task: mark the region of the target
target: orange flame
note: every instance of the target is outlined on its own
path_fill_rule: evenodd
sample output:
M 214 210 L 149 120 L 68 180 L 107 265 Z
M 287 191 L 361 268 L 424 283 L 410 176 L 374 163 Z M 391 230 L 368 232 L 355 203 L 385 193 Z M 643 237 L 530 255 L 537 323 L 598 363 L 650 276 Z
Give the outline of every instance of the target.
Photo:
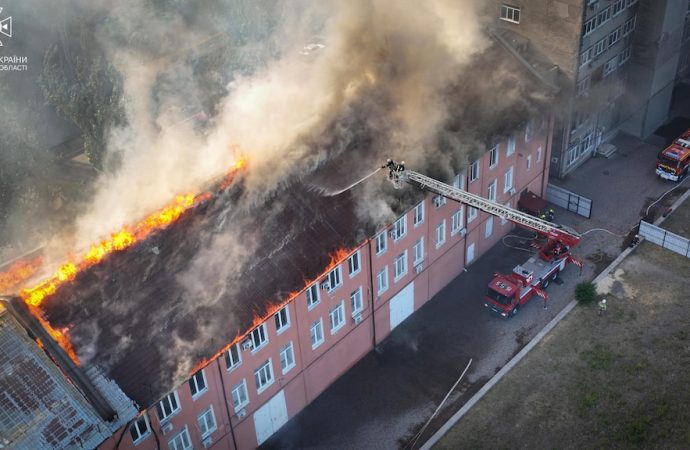
M 255 328 L 264 322 L 299 295 L 306 290 L 306 288 L 316 281 L 324 276 L 347 258 L 355 251 L 342 248 L 336 250 L 329 255 L 330 260 L 329 264 L 318 276 L 311 280 L 305 280 L 305 284 L 302 290 L 291 292 L 287 295 L 285 300 L 278 302 L 268 302 L 266 309 L 262 314 L 255 311 L 253 314 L 252 324 L 245 333 L 238 332 L 234 339 L 209 358 L 204 358 L 194 366 L 191 372 L 192 375 L 213 361 L 222 356 L 224 352 L 228 350 L 234 345 L 239 342 Z
M 13 264 L 6 272 L 0 273 L 0 292 L 6 291 L 16 286 L 23 281 L 34 275 L 43 263 L 43 257 L 37 257 L 27 261 L 19 261 Z

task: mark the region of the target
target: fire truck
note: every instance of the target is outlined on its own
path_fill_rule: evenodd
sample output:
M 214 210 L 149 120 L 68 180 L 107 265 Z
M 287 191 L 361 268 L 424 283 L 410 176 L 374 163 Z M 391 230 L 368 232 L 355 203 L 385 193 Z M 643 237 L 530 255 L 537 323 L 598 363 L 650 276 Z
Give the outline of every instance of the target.
M 484 306 L 505 318 L 516 315 L 521 307 L 536 295 L 544 299 L 545 305 L 549 295 L 544 291 L 554 279 L 555 281 L 568 264 L 573 263 L 582 269 L 582 263 L 571 255 L 571 251 L 580 241 L 580 234 L 566 226 L 558 225 L 497 203 L 405 168 L 404 162 L 398 163 L 389 159 L 385 166 L 389 171 L 389 180 L 399 189 L 406 183 L 456 201 L 499 217 L 538 233 L 543 242 L 535 245 L 538 251 L 524 263 L 515 267 L 510 274 L 494 273 L 493 278 L 488 286 L 484 301 Z
M 690 129 L 685 132 L 663 151 L 658 154 L 658 159 L 656 167 L 656 174 L 660 177 L 667 180 L 676 181 L 682 180 L 686 176 L 690 170 Z

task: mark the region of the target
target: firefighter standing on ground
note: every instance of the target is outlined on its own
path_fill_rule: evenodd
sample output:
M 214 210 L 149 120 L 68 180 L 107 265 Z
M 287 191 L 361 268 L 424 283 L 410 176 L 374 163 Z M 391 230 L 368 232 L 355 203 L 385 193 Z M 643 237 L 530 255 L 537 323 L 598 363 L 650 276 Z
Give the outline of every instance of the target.
M 606 299 L 602 299 L 598 304 L 598 315 L 600 315 L 607 310 L 607 303 Z

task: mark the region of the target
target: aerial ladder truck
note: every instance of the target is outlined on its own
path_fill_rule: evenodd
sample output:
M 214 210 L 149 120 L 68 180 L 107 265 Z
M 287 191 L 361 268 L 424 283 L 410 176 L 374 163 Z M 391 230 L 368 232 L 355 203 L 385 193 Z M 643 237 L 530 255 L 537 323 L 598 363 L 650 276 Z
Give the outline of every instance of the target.
M 390 159 L 383 168 L 388 169 L 389 180 L 399 189 L 405 183 L 434 193 L 509 221 L 535 232 L 547 240 L 539 247 L 538 255 L 533 255 L 524 263 L 516 266 L 510 274 L 495 273 L 488 287 L 484 301 L 486 307 L 503 317 L 513 316 L 535 295 L 543 298 L 545 306 L 549 295 L 544 291 L 548 286 L 568 264 L 573 263 L 582 269 L 582 263 L 571 255 L 571 251 L 579 242 L 581 237 L 579 233 L 563 225 L 558 225 L 497 203 L 405 168 L 404 162 L 398 163 Z

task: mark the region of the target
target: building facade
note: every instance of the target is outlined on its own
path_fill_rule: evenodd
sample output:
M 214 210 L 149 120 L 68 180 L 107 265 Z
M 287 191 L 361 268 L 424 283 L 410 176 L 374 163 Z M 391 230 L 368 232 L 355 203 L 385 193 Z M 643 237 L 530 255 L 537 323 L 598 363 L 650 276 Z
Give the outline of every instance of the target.
M 259 323 L 220 356 L 203 367 L 189 380 L 175 389 L 102 444 L 101 449 L 166 449 L 177 450 L 195 448 L 248 449 L 260 445 L 384 339 L 401 323 L 484 253 L 512 228 L 511 223 L 438 196 L 426 196 L 423 200 L 356 248 L 346 252 L 316 279 L 309 282 L 302 291 L 288 299 L 271 316 Z M 452 179 L 453 185 L 515 208 L 520 194 L 526 188 L 543 196 L 548 178 L 552 121 L 536 132 L 531 126 L 496 145 Z
M 545 58 L 557 67 L 564 106 L 562 115 L 556 126 L 551 164 L 551 174 L 562 178 L 595 154 L 602 144 L 614 137 L 621 130 L 639 137 L 646 137 L 665 121 L 669 110 L 673 87 L 687 66 L 689 48 L 681 43 L 687 42 L 686 21 L 689 4 L 685 0 L 515 0 L 510 2 L 494 1 L 492 6 L 498 32 L 514 34 L 524 41 L 520 50 L 529 59 Z

